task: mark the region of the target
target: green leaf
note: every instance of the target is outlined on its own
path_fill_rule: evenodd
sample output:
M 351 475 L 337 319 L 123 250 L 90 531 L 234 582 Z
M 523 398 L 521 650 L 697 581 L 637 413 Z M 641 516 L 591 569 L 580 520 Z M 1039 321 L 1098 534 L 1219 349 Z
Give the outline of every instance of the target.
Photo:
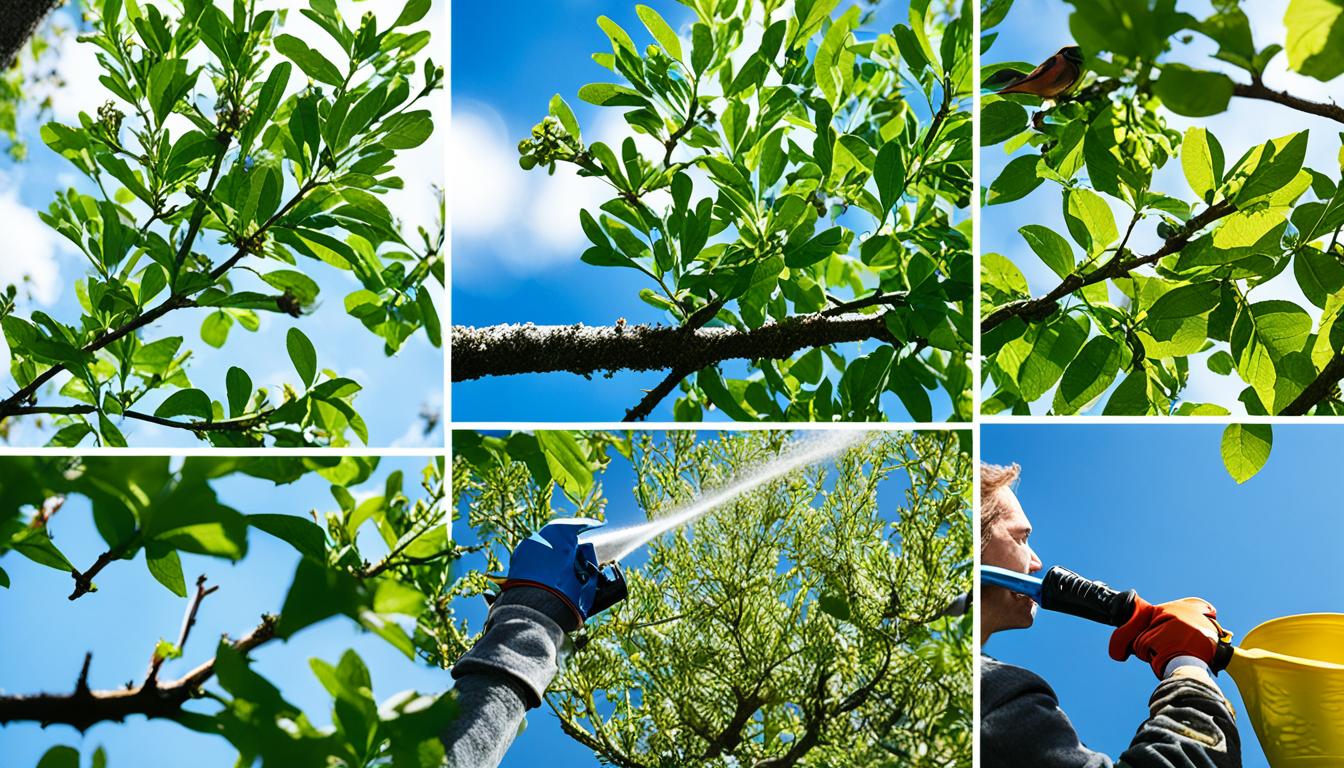
M 67 746 L 55 746 L 45 752 L 37 764 L 37 768 L 79 768 L 79 752 L 75 748 Z
M 185 581 L 179 556 L 177 550 L 155 542 L 153 546 L 146 546 L 146 564 L 151 575 L 161 584 L 180 597 L 186 597 L 187 593 Z
M 205 420 L 211 420 L 213 413 L 210 399 L 207 394 L 198 389 L 183 389 L 172 393 L 154 412 L 154 416 L 167 419 L 179 416 L 192 416 Z
M 1327 83 L 1344 73 L 1344 4 L 1337 0 L 1291 0 L 1284 18 L 1287 33 L 1286 46 L 1289 68 Z
M 1325 308 L 1329 297 L 1344 290 L 1344 267 L 1336 255 L 1326 253 L 1313 247 L 1306 246 L 1298 249 L 1293 259 L 1293 269 L 1294 275 L 1305 296 L 1317 307 Z
M 1105 392 L 1117 375 L 1122 359 L 1122 350 L 1119 344 L 1107 336 L 1099 335 L 1089 340 L 1078 355 L 1067 367 L 1056 391 L 1052 407 L 1055 415 L 1073 415 L 1084 409 Z
M 126 440 L 118 428 L 108 419 L 106 415 L 101 412 L 99 414 L 99 432 L 105 446 L 110 447 L 127 447 Z
M 785 265 L 792 268 L 805 267 L 822 260 L 833 254 L 841 247 L 845 232 L 844 228 L 837 226 L 828 229 L 814 236 L 802 245 L 796 248 L 786 250 L 785 257 Z
M 1255 303 L 1238 311 L 1231 330 L 1230 345 L 1239 375 L 1249 384 L 1266 407 L 1271 409 L 1275 401 L 1275 387 L 1278 376 L 1276 364 L 1291 353 L 1302 351 L 1310 335 L 1312 320 L 1305 310 L 1290 301 L 1271 300 Z
M 1212 193 L 1221 185 L 1224 166 L 1224 160 L 1222 148 L 1214 135 L 1202 127 L 1191 127 L 1186 133 L 1181 146 L 1181 157 L 1182 167 L 1186 178 L 1196 196 L 1207 203 L 1211 203 L 1213 199 Z
M 233 318 L 227 313 L 222 310 L 218 310 L 207 315 L 202 323 L 200 334 L 203 341 L 213 347 L 221 348 L 226 341 L 229 332 L 233 324 Z
M 431 0 L 408 0 L 405 6 L 396 20 L 393 24 L 392 28 L 410 25 L 415 23 L 423 18 L 429 12 L 431 5 Z
M 599 106 L 647 106 L 647 99 L 637 92 L 625 86 L 609 83 L 593 83 L 582 86 L 579 90 L 578 94 L 581 99 L 591 104 Z
M 311 78 L 330 85 L 339 86 L 344 82 L 344 78 L 338 68 L 323 56 L 300 39 L 290 34 L 281 34 L 274 39 L 274 45 L 277 51 L 289 59 Z
M 294 579 L 286 596 L 276 630 L 278 637 L 286 638 L 306 627 L 335 615 L 342 614 L 355 618 L 360 610 L 361 601 L 358 582 L 351 576 L 343 571 L 327 567 L 326 563 L 303 557 L 299 562 Z
M 1037 170 L 1042 159 L 1039 155 L 1029 154 L 1014 158 L 991 184 L 987 200 L 988 205 L 1008 203 L 1025 197 L 1037 188 L 1044 180 Z
M 878 188 L 884 216 L 897 204 L 904 191 L 906 170 L 900 143 L 896 141 L 888 141 L 882 145 L 877 154 L 874 169 L 874 179 Z
M 1168 63 L 1163 66 L 1158 79 L 1154 84 L 1154 93 L 1161 99 L 1166 107 L 1177 114 L 1190 117 L 1207 117 L 1226 111 L 1234 89 L 1234 82 L 1226 74 L 1197 70 L 1180 64 Z
M 1002 142 L 1026 130 L 1028 126 L 1028 117 L 1026 109 L 1020 104 L 1011 101 L 999 100 L 983 106 L 980 113 L 981 129 L 981 146 L 991 146 Z
M 308 305 L 315 301 L 319 293 L 319 288 L 316 282 L 305 274 L 296 270 L 275 270 L 261 275 L 263 281 L 280 291 L 289 293 L 297 299 L 301 305 Z
M 636 12 L 645 26 L 663 49 L 674 59 L 681 60 L 683 54 L 679 38 L 674 31 L 657 11 L 650 7 L 642 4 L 636 6 Z
M 1061 277 L 1066 277 L 1074 272 L 1075 262 L 1071 246 L 1063 237 L 1050 228 L 1034 224 L 1019 227 L 1019 232 L 1044 264 Z
M 1030 352 L 1022 362 L 1017 375 L 1019 392 L 1025 402 L 1030 403 L 1042 397 L 1058 382 L 1068 366 L 1077 356 L 1087 337 L 1088 323 L 1084 320 L 1070 316 L 1064 316 L 1040 330 Z
M 304 333 L 297 328 L 290 328 L 287 334 L 286 344 L 289 355 L 292 362 L 305 385 L 311 387 L 316 374 L 317 366 L 316 352 L 312 343 Z
M 326 557 L 326 536 L 322 529 L 310 520 L 294 515 L 264 513 L 247 515 L 247 524 L 288 543 L 304 556 L 313 558 L 318 561 L 324 561 Z
M 1067 227 L 1074 240 L 1090 255 L 1095 256 L 1117 240 L 1119 236 L 1113 213 L 1104 199 L 1090 190 L 1083 188 L 1074 188 L 1065 192 L 1064 214 Z
M 1231 424 L 1224 430 L 1221 443 L 1221 452 L 1226 469 L 1238 484 L 1242 484 L 1258 473 L 1262 469 L 1270 454 L 1273 440 L 1272 426 L 1267 424 Z
M 578 502 L 585 498 L 593 485 L 593 474 L 587 456 L 572 432 L 565 431 L 542 430 L 536 432 L 535 436 L 544 455 L 552 477 L 571 500 Z
M 1226 350 L 1219 350 L 1207 358 L 1206 364 L 1211 372 L 1221 375 L 1229 375 L 1234 368 L 1235 363 L 1231 355 Z
M 703 73 L 712 61 L 714 54 L 714 44 L 711 30 L 709 26 L 702 22 L 696 22 L 692 28 L 692 69 L 697 77 Z
M 245 413 L 250 397 L 251 399 L 253 385 L 249 374 L 244 370 L 236 366 L 231 366 L 226 374 L 226 386 L 230 418 L 236 418 Z
M 551 99 L 549 105 L 549 113 L 558 119 L 568 134 L 576 139 L 581 138 L 579 124 L 571 108 L 559 94 L 554 94 Z
M 1221 295 L 1221 286 L 1215 282 L 1181 285 L 1161 295 L 1148 310 L 1138 332 L 1149 357 L 1158 358 L 1190 355 L 1200 351 L 1206 342 L 1208 335 L 1208 314 L 1218 305 Z

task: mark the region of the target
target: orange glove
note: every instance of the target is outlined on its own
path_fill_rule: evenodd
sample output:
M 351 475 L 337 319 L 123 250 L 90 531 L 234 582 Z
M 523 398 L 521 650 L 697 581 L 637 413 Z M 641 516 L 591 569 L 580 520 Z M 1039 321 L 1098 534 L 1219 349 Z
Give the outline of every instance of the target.
M 1115 661 L 1124 661 L 1132 654 L 1144 661 L 1149 662 L 1156 676 L 1161 679 L 1166 666 L 1173 658 L 1184 655 L 1198 658 L 1209 664 L 1213 662 L 1223 630 L 1216 620 L 1216 611 L 1212 605 L 1201 599 L 1192 597 L 1157 605 L 1150 604 L 1141 598 L 1137 598 L 1134 614 L 1127 623 L 1115 630 L 1109 642 L 1109 654 Z

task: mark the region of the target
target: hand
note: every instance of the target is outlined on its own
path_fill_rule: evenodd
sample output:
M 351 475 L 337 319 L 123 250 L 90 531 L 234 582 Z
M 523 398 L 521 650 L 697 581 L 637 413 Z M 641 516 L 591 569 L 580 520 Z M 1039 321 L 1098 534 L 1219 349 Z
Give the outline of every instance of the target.
M 579 623 L 625 598 L 627 593 L 623 577 L 615 564 L 604 569 L 597 563 L 593 544 L 579 542 L 579 534 L 603 524 L 598 521 L 582 518 L 568 518 L 553 521 L 520 543 L 511 554 L 508 574 L 500 583 L 503 590 L 524 586 L 541 588 L 561 599 L 577 618 Z
M 1141 598 L 1137 598 L 1134 614 L 1128 622 L 1114 631 L 1109 642 L 1109 656 L 1118 661 L 1124 661 L 1132 654 L 1144 661 L 1149 662 L 1156 676 L 1161 679 L 1167 664 L 1175 657 L 1184 655 L 1198 658 L 1209 664 L 1213 662 L 1223 631 L 1216 619 L 1216 611 L 1212 605 L 1200 598 L 1187 598 L 1157 605 L 1150 604 Z

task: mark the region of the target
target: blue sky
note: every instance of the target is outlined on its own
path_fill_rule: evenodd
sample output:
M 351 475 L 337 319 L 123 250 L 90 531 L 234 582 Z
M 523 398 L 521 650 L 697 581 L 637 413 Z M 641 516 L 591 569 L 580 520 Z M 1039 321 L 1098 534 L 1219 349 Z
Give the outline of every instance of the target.
M 547 705 L 530 712 L 526 727 L 519 736 L 501 764 L 501 768 L 531 768 L 538 765 L 599 766 L 591 751 L 563 733 L 557 719 Z M 634 497 L 635 475 L 631 464 L 612 450 L 613 460 L 599 477 L 608 504 L 606 508 L 606 521 L 614 527 L 644 522 L 647 518 Z M 909 484 L 904 472 L 895 471 L 878 488 L 878 504 L 884 515 L 890 516 Z M 459 601 L 454 607 L 459 617 L 465 618 L 477 628 L 486 616 L 486 607 L 482 598 L 469 601 Z M 573 508 L 558 491 L 553 500 L 557 516 L 573 515 Z M 638 551 L 621 562 L 625 569 L 639 568 L 648 559 L 644 551 Z M 463 568 L 480 567 L 479 559 L 463 561 Z M 702 440 L 720 439 L 715 433 L 703 432 L 698 437 Z M 462 530 L 466 523 L 459 522 L 458 541 L 468 540 Z
M 545 114 L 552 94 L 560 93 L 576 113 L 586 141 L 619 139 L 631 134 L 617 109 L 601 109 L 578 100 L 576 91 L 587 82 L 611 82 L 614 75 L 591 60 L 591 53 L 609 50 L 610 42 L 594 21 L 600 15 L 610 16 L 641 45 L 651 39 L 636 15 L 634 0 L 558 0 L 529 5 L 527 24 L 514 23 L 513 13 L 485 3 L 458 3 L 453 10 L 453 141 L 450 159 L 453 219 L 453 266 L 452 319 L 455 324 L 477 326 L 512 323 L 612 325 L 619 317 L 631 322 L 669 323 L 669 317 L 639 300 L 638 291 L 649 286 L 647 277 L 633 270 L 594 267 L 578 261 L 588 243 L 579 226 L 579 208 L 600 206 L 608 188 L 598 180 L 578 178 L 562 167 L 550 178 L 541 170 L 522 172 L 517 163 L 517 144 Z M 557 373 L 496 377 L 452 385 L 453 416 L 456 421 L 617 421 L 665 372 L 621 373 L 609 378 Z M 694 12 L 673 0 L 648 0 L 677 30 L 684 30 Z M 886 30 L 907 16 L 904 0 L 887 0 L 872 30 Z M 935 420 L 945 419 L 951 409 L 945 394 L 932 393 Z M 651 420 L 671 420 L 675 392 L 655 410 Z M 890 393 L 882 401 L 893 419 L 905 418 L 904 409 Z M 740 362 L 724 364 L 727 375 L 745 376 L 746 365 Z M 723 420 L 715 410 L 706 418 Z M 845 344 L 847 355 L 859 347 Z
M 1221 425 L 982 426 L 981 459 L 996 464 L 1020 463 L 1023 475 L 1016 493 L 1034 527 L 1030 542 L 1045 566 L 1060 565 L 1122 589 L 1134 588 L 1151 603 L 1199 595 L 1216 606 L 1221 624 L 1240 637 L 1265 620 L 1299 613 L 1344 611 L 1344 585 L 1339 578 L 1339 547 L 1344 538 L 1344 519 L 1338 515 L 1338 427 L 1275 424 L 1273 453 L 1263 471 L 1238 487 L 1223 469 L 1219 452 Z M 997 633 L 984 648 L 992 657 L 1036 671 L 1052 684 L 1085 743 L 1116 758 L 1147 715 L 1147 701 L 1157 681 L 1143 662 L 1115 663 L 1106 655 L 1109 628 L 1065 615 L 1041 611 L 1032 629 Z M 1268 768 L 1244 713 L 1239 719 L 1246 768 Z M 1246 711 L 1234 684 L 1225 673 L 1217 679 L 1238 712 Z
M 0 689 L 7 693 L 67 692 L 72 689 L 86 650 L 93 653 L 89 686 L 107 689 L 142 679 L 153 647 L 161 637 L 175 642 L 187 601 L 172 594 L 149 575 L 142 556 L 108 566 L 97 581 L 100 590 L 69 602 L 71 577 L 11 553 L 2 558 L 13 588 L 0 591 L 0 648 Z M 309 668 L 310 657 L 335 663 L 346 649 L 356 649 L 371 671 L 374 695 L 380 701 L 408 688 L 431 694 L 448 688 L 448 673 L 411 660 L 346 618 L 333 618 L 298 633 L 288 643 L 273 642 L 254 651 L 254 669 L 277 685 L 287 699 L 304 710 L 318 726 L 330 725 L 330 699 Z M 253 529 L 247 556 L 238 563 L 182 553 L 184 573 L 190 586 L 202 572 L 220 589 L 204 600 L 182 659 L 168 662 L 163 669 L 164 679 L 175 679 L 211 656 L 217 639 L 226 632 L 235 639 L 257 625 L 261 612 L 279 612 L 299 558 L 291 546 Z M 79 748 L 85 759 L 100 745 L 107 749 L 109 765 L 148 768 L 181 768 L 184 755 L 201 768 L 233 766 L 238 753 L 222 738 L 201 735 L 170 722 L 136 717 L 125 723 L 98 724 L 81 737 L 73 728 L 22 723 L 0 728 L 0 751 L 6 766 L 33 766 L 48 748 L 61 743 Z M 282 486 L 247 477 L 227 478 L 213 484 L 223 502 L 245 513 L 319 514 L 338 509 L 325 480 L 311 474 L 295 484 Z M 87 499 L 72 496 L 50 524 L 58 545 L 77 567 L 88 567 L 106 547 L 95 532 Z M 385 476 L 402 469 L 412 499 L 425 458 L 384 458 L 370 480 L 351 492 L 381 495 Z M 209 712 L 208 703 L 197 703 L 192 708 Z
M 181 310 L 148 327 L 147 340 L 180 335 L 195 353 L 187 369 L 194 385 L 223 402 L 225 372 L 236 363 L 248 370 L 257 386 L 267 386 L 277 399 L 281 381 L 303 388 L 286 352 L 285 335 L 295 325 L 309 336 L 318 351 L 318 365 L 359 381 L 365 387 L 353 403 L 368 424 L 370 446 L 442 446 L 443 429 L 423 436 L 420 409 L 443 410 L 444 356 L 418 331 L 394 358 L 385 356 L 382 342 L 343 310 L 344 296 L 360 287 L 351 274 L 302 258 L 298 265 L 322 288 L 315 314 L 298 320 L 276 313 L 261 313 L 261 331 L 250 334 L 235 324 L 223 348 L 215 350 L 199 340 L 199 329 L 208 311 L 197 309 Z M 80 314 L 73 282 L 84 275 L 87 259 L 37 218 L 37 211 L 45 211 L 56 191 L 75 186 L 91 194 L 90 183 L 68 162 L 46 147 L 37 136 L 38 123 L 30 115 L 22 131 L 30 152 L 27 162 L 17 164 L 0 155 L 0 216 L 7 230 L 5 257 L 0 263 L 0 285 L 30 274 L 34 297 L 23 309 L 44 311 L 63 322 L 74 323 Z M 442 186 L 446 129 L 445 98 L 441 92 L 433 98 L 439 122 L 435 136 L 398 162 L 407 188 L 388 195 L 391 208 L 413 237 L 416 225 L 434 226 L 431 184 Z M 52 95 L 55 120 L 74 124 L 80 111 L 94 113 L 109 97 L 97 80 L 99 69 L 90 44 L 79 43 L 68 34 L 44 66 L 54 66 L 69 84 Z M 201 446 L 188 432 L 128 420 L 119 425 L 134 447 Z M 12 444 L 42 445 L 51 434 L 28 419 L 11 433 Z M 289 21 L 290 31 L 314 41 L 326 36 L 296 12 Z M 420 27 L 444 30 L 447 3 L 437 0 Z M 0 341 L 0 389 L 11 392 L 15 387 L 8 371 L 8 352 Z M 241 272 L 234 278 L 237 289 L 252 290 L 264 285 L 257 277 Z M 344 15 L 357 20 L 369 5 L 342 0 Z M 242 264 L 261 269 L 277 268 L 280 262 L 247 259 Z M 447 33 L 442 33 L 433 58 L 444 65 Z M 152 412 L 165 393 L 145 398 L 145 410 Z M 59 20 L 68 28 L 74 18 L 64 9 Z M 435 299 L 442 311 L 445 295 L 435 286 Z M 223 247 L 213 246 L 209 253 L 218 262 Z M 401 8 L 381 3 L 380 15 Z
M 1306 165 L 1327 171 L 1338 167 L 1338 123 L 1267 102 L 1233 98 L 1227 112 L 1209 118 L 1188 118 L 1166 113 L 1169 126 L 1183 134 L 1190 126 L 1204 126 L 1220 140 L 1230 165 L 1253 145 L 1310 128 Z M 1027 223 L 1041 223 L 1065 234 L 1059 185 L 1048 182 L 1017 202 L 981 208 L 981 252 L 1006 254 L 1023 272 L 1035 296 L 1055 286 L 1059 280 L 1030 250 L 1016 230 Z M 999 34 L 992 48 L 982 55 L 982 64 L 1012 61 L 1038 63 L 1072 41 L 1067 20 L 1074 7 L 1061 0 L 1016 0 L 1006 20 L 994 30 Z M 1245 386 L 1237 376 L 1220 376 L 1206 369 L 1206 354 L 1191 356 L 1191 382 L 1184 399 L 1194 402 L 1213 402 L 1242 414 L 1245 408 L 1236 398 Z M 1285 54 L 1278 55 L 1265 70 L 1265 84 L 1317 102 L 1338 98 L 1338 83 L 1328 84 L 1287 71 Z M 1257 48 L 1284 41 L 1283 17 L 1289 0 L 1259 0 L 1241 3 L 1250 20 Z M 1224 71 L 1242 83 L 1248 80 L 1246 73 L 1210 58 L 1217 46 L 1202 35 L 1191 33 L 1191 43 L 1176 42 L 1165 60 L 1185 62 L 1199 68 Z M 1252 291 L 1252 300 L 1287 299 L 1306 307 L 1315 319 L 1320 314 L 1301 294 L 1290 270 Z M 1156 174 L 1153 188 L 1187 200 L 1192 197 L 1178 162 L 1172 161 Z M 981 149 L 981 186 L 989 186 L 1010 159 L 1001 144 Z M 1131 243 L 1137 253 L 1148 253 L 1156 248 L 1155 221 L 1150 218 L 1137 227 Z M 1212 12 L 1206 0 L 1178 0 L 1176 8 L 1201 18 Z M 1120 202 L 1110 201 L 1122 229 L 1131 214 Z M 1032 412 L 1044 414 L 1053 395 L 1049 391 Z

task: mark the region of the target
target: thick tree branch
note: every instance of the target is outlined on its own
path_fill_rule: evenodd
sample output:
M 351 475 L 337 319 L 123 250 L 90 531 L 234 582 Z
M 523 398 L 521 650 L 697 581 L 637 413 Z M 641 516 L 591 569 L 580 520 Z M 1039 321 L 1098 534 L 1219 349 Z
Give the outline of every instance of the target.
M 0 70 L 8 69 L 14 61 L 18 53 L 37 30 L 49 13 L 62 4 L 64 0 L 6 0 L 4 10 L 0 14 Z
M 728 328 L 700 328 L 687 335 L 678 327 L 656 326 L 539 326 L 532 324 L 508 324 L 478 328 L 456 325 L 452 330 L 452 380 L 458 382 L 493 376 L 564 371 L 585 375 L 604 370 L 698 370 L 729 359 L 785 359 L 801 349 L 871 339 L 889 339 L 882 314 L 829 316 L 815 315 L 790 319 L 747 330 Z
M 1327 398 L 1335 391 L 1338 384 L 1344 377 L 1344 350 L 1336 353 L 1312 382 L 1289 404 L 1278 415 L 1291 416 L 1303 416 L 1315 406 Z
M 1274 90 L 1265 86 L 1258 78 L 1249 84 L 1235 83 L 1233 91 L 1234 95 L 1245 98 L 1263 100 L 1279 104 L 1301 112 L 1311 114 L 1344 123 L 1344 108 L 1337 104 L 1313 102 L 1293 95 L 1287 92 Z
M 1015 316 L 1029 321 L 1037 321 L 1050 316 L 1057 308 L 1059 300 L 1083 287 L 1124 276 L 1139 267 L 1152 264 L 1184 248 L 1197 233 L 1211 223 L 1233 213 L 1236 209 L 1232 203 L 1223 200 L 1189 220 L 1156 251 L 1146 256 L 1125 257 L 1123 252 L 1118 252 L 1114 258 L 1087 275 L 1071 274 L 1053 289 L 1039 297 L 1011 302 L 996 309 L 983 319 L 981 326 L 982 335 Z
M 0 696 L 0 725 L 16 722 L 37 722 L 43 725 L 62 724 L 73 726 L 81 732 L 98 723 L 110 721 L 120 722 L 133 715 L 142 715 L 148 718 L 173 718 L 180 712 L 183 704 L 200 695 L 200 687 L 214 675 L 214 658 L 201 664 L 181 678 L 164 684 L 117 690 L 89 690 L 87 683 L 88 655 L 84 669 L 73 693 Z M 246 653 L 274 638 L 277 617 L 266 615 L 258 626 L 242 638 L 230 644 L 235 651 Z

